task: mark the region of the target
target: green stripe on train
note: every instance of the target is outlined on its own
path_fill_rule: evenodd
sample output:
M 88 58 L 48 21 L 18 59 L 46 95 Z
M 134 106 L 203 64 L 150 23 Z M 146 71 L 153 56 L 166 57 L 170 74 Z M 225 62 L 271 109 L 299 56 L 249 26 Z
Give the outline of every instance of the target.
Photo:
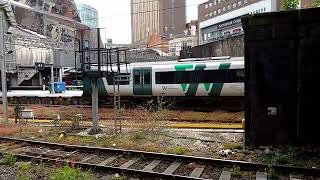
M 220 96 L 224 83 L 204 83 L 205 90 L 207 91 L 209 96 Z M 189 84 L 183 83 L 185 84 L 181 84 L 181 87 L 184 92 L 185 92 L 185 96 L 195 96 L 199 86 L 199 83 L 195 83 Z M 206 64 L 200 64 L 195 66 L 191 64 L 185 64 L 183 65 L 176 65 L 175 68 L 176 71 L 185 71 L 189 69 L 192 70 L 205 70 L 206 66 Z M 219 66 L 218 70 L 223 70 L 230 69 L 231 65 L 231 63 L 221 63 Z M 211 86 L 211 90 L 210 88 Z
M 208 95 L 211 96 L 220 96 L 221 94 L 221 93 L 224 83 L 213 83 L 212 88 Z M 221 63 L 219 66 L 219 70 L 225 70 L 230 69 L 231 65 L 231 63 Z

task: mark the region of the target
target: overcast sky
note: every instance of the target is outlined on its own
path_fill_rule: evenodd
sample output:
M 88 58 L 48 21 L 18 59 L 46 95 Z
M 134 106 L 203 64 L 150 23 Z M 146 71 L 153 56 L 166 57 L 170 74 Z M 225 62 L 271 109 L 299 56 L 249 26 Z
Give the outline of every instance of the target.
M 99 26 L 102 28 L 106 28 L 106 32 L 103 34 L 106 34 L 107 38 L 112 38 L 114 43 L 131 43 L 131 19 L 130 12 L 131 14 L 130 4 L 130 0 L 79 0 L 92 6 L 98 10 L 99 14 Z M 208 0 L 186 0 L 187 6 L 187 23 L 191 20 L 197 20 L 197 5 Z M 104 37 L 101 38 L 105 39 Z

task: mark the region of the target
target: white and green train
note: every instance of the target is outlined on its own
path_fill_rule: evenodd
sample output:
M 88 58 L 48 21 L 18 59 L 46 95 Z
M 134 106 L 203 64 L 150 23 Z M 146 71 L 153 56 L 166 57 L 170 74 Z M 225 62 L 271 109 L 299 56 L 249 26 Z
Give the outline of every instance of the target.
M 244 97 L 244 57 L 216 57 L 216 58 L 190 59 L 184 59 L 177 61 L 154 62 L 134 63 L 127 65 L 127 69 L 125 66 L 121 66 L 121 71 L 130 73 L 130 81 L 120 83 L 120 95 L 126 97 L 135 97 L 139 98 L 148 97 L 157 97 L 161 96 L 168 97 Z M 113 96 L 114 90 L 112 79 L 103 78 L 98 81 L 99 97 L 109 96 Z M 84 80 L 84 96 L 90 96 L 91 92 L 91 86 L 90 81 Z

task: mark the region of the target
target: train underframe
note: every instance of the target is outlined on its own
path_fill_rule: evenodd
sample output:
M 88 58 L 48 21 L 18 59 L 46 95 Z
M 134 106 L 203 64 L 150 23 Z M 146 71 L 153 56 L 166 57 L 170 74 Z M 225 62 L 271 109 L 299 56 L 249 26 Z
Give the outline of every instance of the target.
M 240 111 L 244 110 L 244 97 L 121 97 L 121 104 L 126 108 L 134 108 L 140 106 L 145 106 L 151 103 L 156 107 L 159 103 L 163 103 L 165 108 L 177 110 L 186 110 L 207 111 L 211 111 L 217 109 L 221 109 L 231 111 Z M 91 97 L 61 97 L 57 98 L 41 97 L 10 97 L 8 99 L 10 104 L 14 105 L 18 104 L 23 105 L 54 105 L 58 106 L 77 105 L 91 106 Z M 99 97 L 99 105 L 102 107 L 113 107 L 113 97 Z

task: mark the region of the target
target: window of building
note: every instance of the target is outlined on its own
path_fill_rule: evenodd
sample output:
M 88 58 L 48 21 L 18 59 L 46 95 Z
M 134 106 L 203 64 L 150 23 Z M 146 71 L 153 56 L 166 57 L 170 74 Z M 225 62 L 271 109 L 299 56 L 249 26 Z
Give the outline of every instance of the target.
M 247 0 L 244 0 L 244 4 L 247 4 Z
M 233 3 L 232 7 L 235 8 L 236 8 L 237 4 L 236 6 L 236 3 Z
M 241 6 L 242 2 L 240 0 L 238 3 L 238 6 Z
M 156 79 L 156 84 L 181 84 L 186 83 L 190 84 L 207 83 L 227 83 L 244 82 L 244 69 L 229 69 L 225 70 L 207 70 L 185 71 L 177 71 L 161 72 L 157 72 L 155 73 Z
M 226 7 L 223 7 L 223 12 L 226 11 Z
M 212 12 L 211 13 L 210 11 L 209 16 L 212 16 Z
M 210 2 L 209 5 L 209 7 L 212 7 L 212 2 Z
M 222 13 L 221 12 L 221 9 L 218 9 L 218 14 Z
M 231 5 L 229 4 L 228 6 L 228 10 L 231 10 Z
M 216 9 L 213 13 L 214 17 L 216 14 Z
M 266 8 L 264 6 L 263 11 L 266 12 Z
M 208 4 L 205 4 L 205 8 L 207 9 L 208 8 Z

